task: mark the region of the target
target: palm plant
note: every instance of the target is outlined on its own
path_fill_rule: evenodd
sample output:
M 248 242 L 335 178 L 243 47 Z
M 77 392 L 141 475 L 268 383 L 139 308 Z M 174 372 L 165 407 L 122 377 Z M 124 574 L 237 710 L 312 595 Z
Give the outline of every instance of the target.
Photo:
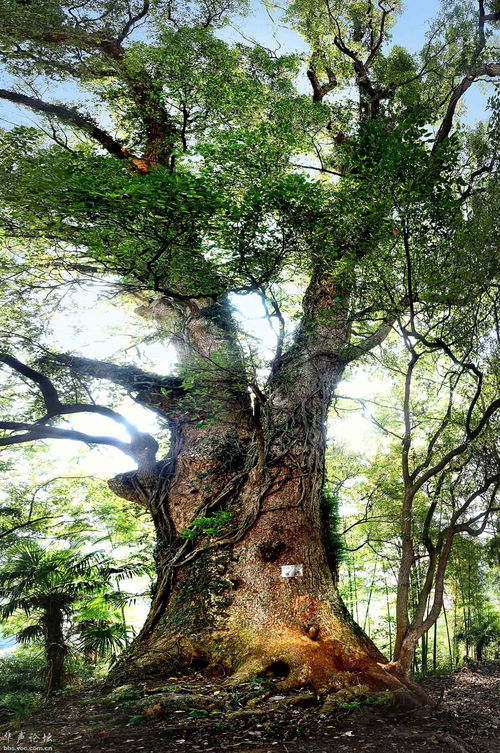
M 134 635 L 134 630 L 125 623 L 124 604 L 135 601 L 137 596 L 122 591 L 117 581 L 118 588 L 114 591 L 111 587 L 77 605 L 77 620 L 72 627 L 76 637 L 76 646 L 90 662 L 95 663 L 101 657 L 109 657 L 114 661 L 118 653 L 125 649 L 129 644 Z
M 81 621 L 75 626 L 78 633 L 78 645 L 85 657 L 94 664 L 100 656 L 109 656 L 114 660 L 118 652 L 122 651 L 128 644 L 128 638 L 129 632 L 122 622 L 114 619 L 94 619 Z
M 6 561 L 0 572 L 0 621 L 8 620 L 15 612 L 23 611 L 27 617 L 35 618 L 18 632 L 17 639 L 21 642 L 43 639 L 46 659 L 46 693 L 50 694 L 63 687 L 65 676 L 65 659 L 68 652 L 68 631 L 66 627 L 78 601 L 87 596 L 101 593 L 109 588 L 108 582 L 111 575 L 115 578 L 128 577 L 139 572 L 141 568 L 134 565 L 116 567 L 100 552 L 84 553 L 79 546 L 56 550 L 47 550 L 32 540 L 24 540 L 8 549 Z

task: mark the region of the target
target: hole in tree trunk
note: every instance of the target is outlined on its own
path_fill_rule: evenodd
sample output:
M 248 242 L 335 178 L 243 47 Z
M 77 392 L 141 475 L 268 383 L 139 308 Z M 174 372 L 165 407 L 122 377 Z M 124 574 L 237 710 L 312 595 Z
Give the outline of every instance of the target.
M 288 676 L 290 672 L 290 668 L 286 662 L 280 661 L 275 661 L 267 667 L 264 671 L 259 674 L 259 677 L 270 677 L 279 680 L 283 680 Z
M 194 672 L 199 672 L 204 670 L 208 667 L 209 663 L 205 658 L 201 657 L 195 657 L 190 661 L 189 669 Z
M 286 550 L 286 544 L 282 541 L 267 540 L 258 547 L 260 555 L 263 561 L 267 562 L 271 562 L 277 560 L 281 554 Z

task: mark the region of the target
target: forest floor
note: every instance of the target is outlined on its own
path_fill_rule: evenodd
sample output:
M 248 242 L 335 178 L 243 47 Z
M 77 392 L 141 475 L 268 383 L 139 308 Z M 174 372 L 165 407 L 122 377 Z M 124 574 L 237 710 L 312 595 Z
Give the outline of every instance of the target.
M 17 751 L 78 752 L 91 753 L 103 750 L 113 753 L 233 753 L 384 753 L 416 753 L 432 751 L 451 753 L 500 753 L 500 660 L 467 666 L 448 675 L 429 677 L 422 683 L 434 702 L 433 706 L 410 711 L 400 711 L 371 702 L 346 703 L 343 708 L 328 711 L 314 695 L 302 690 L 280 695 L 274 680 L 263 678 L 235 688 L 208 681 L 197 675 L 168 679 L 165 685 L 124 686 L 105 696 L 96 695 L 96 691 L 67 692 L 46 703 L 38 713 L 15 728 L 4 725 L 0 728 L 0 751 Z

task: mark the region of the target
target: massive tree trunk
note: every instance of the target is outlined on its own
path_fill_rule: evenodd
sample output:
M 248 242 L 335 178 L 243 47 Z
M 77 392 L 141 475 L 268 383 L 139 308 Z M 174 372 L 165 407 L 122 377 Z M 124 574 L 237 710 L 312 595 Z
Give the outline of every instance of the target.
M 256 387 L 250 402 L 247 377 L 235 342 L 228 304 L 218 303 L 219 309 L 199 303 L 190 310 L 179 344 L 184 370 L 196 372 L 197 400 L 182 398 L 175 404 L 158 394 L 157 405 L 168 413 L 172 431 L 171 453 L 159 474 L 165 482 L 142 478 L 141 489 L 150 489 L 148 503 L 156 523 L 158 577 L 150 615 L 122 665 L 129 672 L 171 673 L 191 665 L 211 667 L 240 681 L 269 671 L 282 678 L 281 688 L 306 685 L 324 691 L 363 684 L 372 690 L 401 688 L 407 680 L 391 671 L 381 653 L 350 617 L 337 592 L 334 553 L 327 551 L 323 495 L 327 416 L 334 389 L 343 374 L 349 331 L 345 293 L 331 279 L 314 276 L 304 299 L 304 317 L 290 349 L 275 362 L 265 391 Z M 135 497 L 129 474 L 112 481 L 112 488 L 124 496 Z M 160 320 L 167 315 L 164 304 L 156 305 L 154 313 Z

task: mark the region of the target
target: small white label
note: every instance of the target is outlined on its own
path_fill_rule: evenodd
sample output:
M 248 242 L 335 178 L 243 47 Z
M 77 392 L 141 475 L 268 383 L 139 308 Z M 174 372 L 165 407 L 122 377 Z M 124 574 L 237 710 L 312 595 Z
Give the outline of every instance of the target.
M 291 565 L 285 565 L 281 566 L 281 577 L 286 578 L 303 577 L 303 565 L 299 564 L 295 564 Z

